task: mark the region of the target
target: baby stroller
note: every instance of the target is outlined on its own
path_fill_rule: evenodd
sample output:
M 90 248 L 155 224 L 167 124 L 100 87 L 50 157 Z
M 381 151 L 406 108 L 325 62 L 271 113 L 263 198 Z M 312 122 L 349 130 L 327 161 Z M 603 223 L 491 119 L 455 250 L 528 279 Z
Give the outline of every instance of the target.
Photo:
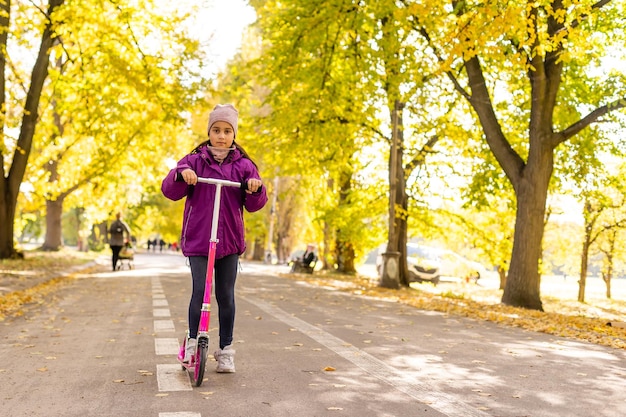
M 125 264 L 129 270 L 134 268 L 133 267 L 134 255 L 134 251 L 130 242 L 127 242 L 120 252 L 117 266 L 117 270 L 124 269 Z

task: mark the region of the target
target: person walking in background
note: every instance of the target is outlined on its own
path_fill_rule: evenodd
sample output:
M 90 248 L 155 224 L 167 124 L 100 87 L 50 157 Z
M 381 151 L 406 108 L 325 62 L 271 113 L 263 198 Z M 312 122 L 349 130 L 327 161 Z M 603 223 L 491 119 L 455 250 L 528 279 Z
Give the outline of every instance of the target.
M 186 197 L 180 247 L 191 268 L 192 290 L 188 313 L 189 331 L 184 361 L 189 361 L 196 348 L 196 340 L 205 288 L 215 189 L 214 185 L 202 184 L 196 186 L 198 176 L 239 182 L 247 184 L 247 190 L 226 187 L 222 190 L 219 223 L 217 234 L 218 241 L 215 258 L 215 294 L 218 306 L 219 334 L 219 348 L 214 354 L 217 363 L 217 372 L 224 373 L 235 372 L 234 359 L 235 351 L 232 347 L 235 312 L 235 284 L 240 255 L 246 250 L 244 231 L 243 208 L 252 213 L 263 208 L 267 201 L 267 194 L 256 165 L 239 144 L 235 143 L 237 136 L 238 112 L 231 104 L 216 106 L 209 116 L 208 131 L 208 140 L 201 143 L 189 154 L 180 160 L 175 168 L 170 171 L 162 183 L 162 191 L 165 197 L 175 201 Z M 182 176 L 183 182 L 176 181 L 178 175 Z
M 119 260 L 119 255 L 126 241 L 130 242 L 131 236 L 130 227 L 121 219 L 122 215 L 120 211 L 116 215 L 116 219 L 110 226 L 108 231 L 109 233 L 109 242 L 112 252 L 112 269 L 114 272 L 117 268 L 117 264 Z

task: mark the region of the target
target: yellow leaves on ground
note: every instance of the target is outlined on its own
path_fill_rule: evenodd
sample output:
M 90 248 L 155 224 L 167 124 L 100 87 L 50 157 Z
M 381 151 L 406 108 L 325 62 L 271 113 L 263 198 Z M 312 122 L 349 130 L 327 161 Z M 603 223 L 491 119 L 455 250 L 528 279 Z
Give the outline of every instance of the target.
M 9 316 L 19 316 L 23 314 L 22 307 L 26 304 L 43 304 L 46 296 L 58 286 L 58 284 L 69 282 L 70 277 L 62 277 L 60 278 L 52 279 L 48 281 L 30 288 L 20 291 L 15 291 L 0 297 L 0 322 Z
M 22 307 L 28 304 L 42 304 L 47 296 L 60 284 L 69 282 L 74 278 L 70 276 L 62 276 L 70 267 L 84 264 L 93 259 L 95 255 L 68 250 L 57 252 L 25 252 L 25 259 L 0 260 L 0 286 L 10 292 L 4 293 L 0 292 L 0 322 L 9 316 L 19 316 L 23 314 Z
M 616 326 L 606 325 L 610 322 L 622 323 L 624 319 L 615 321 L 615 317 L 626 317 L 626 301 L 608 300 L 600 305 L 592 305 L 589 301 L 585 304 L 559 298 L 551 294 L 543 294 L 544 312 L 508 306 L 501 304 L 501 290 L 486 289 L 478 285 L 459 283 L 446 283 L 445 289 L 426 284 L 398 290 L 393 290 L 380 287 L 369 277 L 334 274 L 319 272 L 314 275 L 296 274 L 283 274 L 287 278 L 309 281 L 318 285 L 356 294 L 396 301 L 424 310 L 437 311 L 447 314 L 494 322 L 502 325 L 523 328 L 528 330 L 576 339 L 621 349 L 626 349 L 626 329 Z

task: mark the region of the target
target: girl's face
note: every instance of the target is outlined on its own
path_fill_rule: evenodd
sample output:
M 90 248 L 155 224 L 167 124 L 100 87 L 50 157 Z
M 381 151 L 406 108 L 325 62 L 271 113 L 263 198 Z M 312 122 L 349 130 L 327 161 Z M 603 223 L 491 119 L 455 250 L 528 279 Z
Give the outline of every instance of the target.
M 234 139 L 234 131 L 232 127 L 229 123 L 221 121 L 216 121 L 211 127 L 209 134 L 209 139 L 212 146 L 218 148 L 228 148 L 232 147 Z

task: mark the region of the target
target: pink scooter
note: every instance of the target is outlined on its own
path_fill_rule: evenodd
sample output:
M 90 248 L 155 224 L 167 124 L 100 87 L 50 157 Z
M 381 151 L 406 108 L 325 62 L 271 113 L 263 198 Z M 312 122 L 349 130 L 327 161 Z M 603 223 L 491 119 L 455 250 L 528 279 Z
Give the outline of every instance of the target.
M 214 268 L 217 239 L 217 231 L 219 216 L 221 197 L 221 190 L 222 186 L 229 186 L 241 188 L 248 186 L 242 183 L 225 180 L 199 177 L 196 181 L 203 183 L 212 184 L 216 186 L 212 220 L 205 288 L 197 337 L 197 344 L 196 351 L 188 363 L 183 363 L 186 347 L 187 337 L 185 337 L 179 352 L 178 357 L 183 369 L 188 371 L 195 386 L 198 387 L 202 384 L 207 360 L 209 344 L 209 338 L 210 306 Z M 182 180 L 182 177 L 177 177 L 177 181 Z

